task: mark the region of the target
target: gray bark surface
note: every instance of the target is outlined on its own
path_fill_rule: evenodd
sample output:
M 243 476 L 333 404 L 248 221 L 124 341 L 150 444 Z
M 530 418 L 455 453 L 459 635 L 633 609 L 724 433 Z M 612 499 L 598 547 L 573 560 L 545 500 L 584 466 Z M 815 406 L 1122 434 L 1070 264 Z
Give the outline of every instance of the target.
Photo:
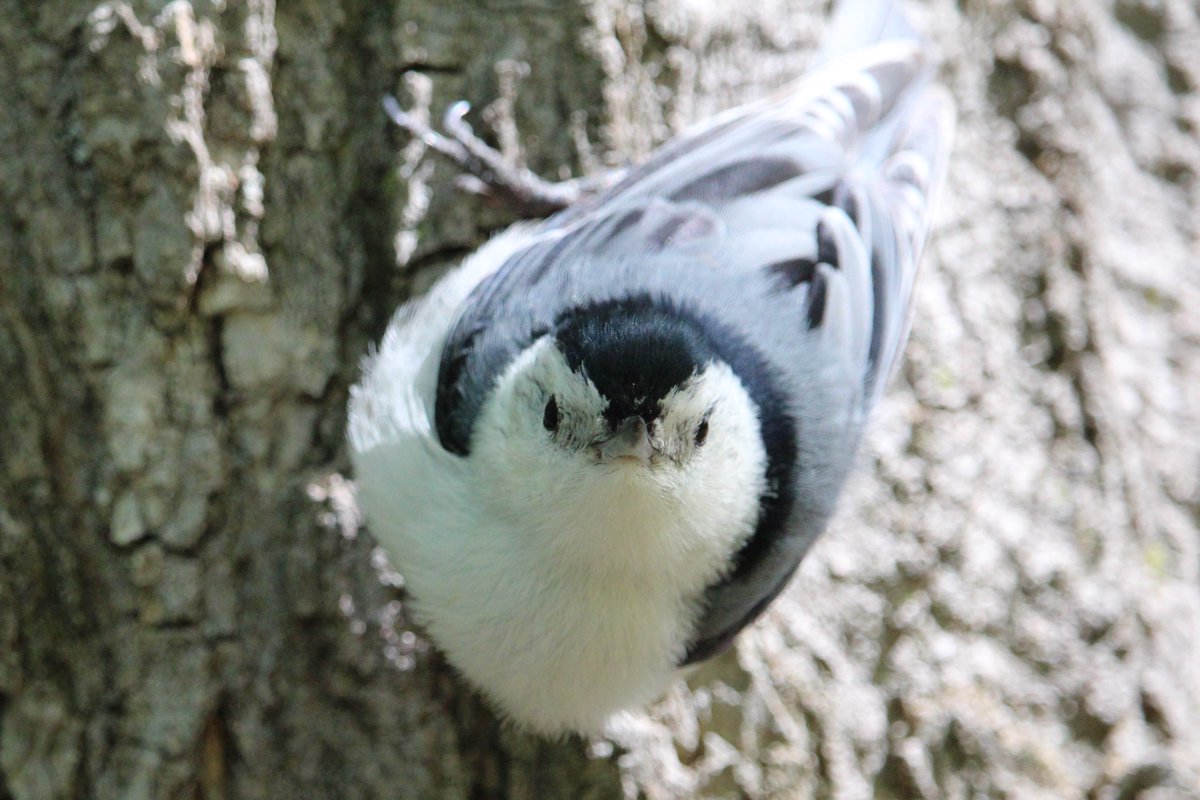
M 1186 0 L 930 0 L 913 8 L 939 53 L 961 117 L 951 180 L 919 285 L 913 339 L 835 522 L 778 604 L 728 652 L 604 741 L 541 741 L 500 725 L 409 624 L 399 577 L 359 527 L 343 443 L 345 401 L 361 356 L 395 307 L 510 219 L 453 190 L 453 172 L 389 126 L 378 103 L 389 91 L 437 116 L 454 99 L 476 103 L 475 126 L 548 178 L 636 160 L 680 126 L 784 84 L 803 69 L 827 17 L 821 0 L 756 3 L 440 3 L 106 2 L 0 0 L 0 555 L 0 800 L 55 798 L 1013 797 L 1180 798 L 1200 795 L 1200 11 Z

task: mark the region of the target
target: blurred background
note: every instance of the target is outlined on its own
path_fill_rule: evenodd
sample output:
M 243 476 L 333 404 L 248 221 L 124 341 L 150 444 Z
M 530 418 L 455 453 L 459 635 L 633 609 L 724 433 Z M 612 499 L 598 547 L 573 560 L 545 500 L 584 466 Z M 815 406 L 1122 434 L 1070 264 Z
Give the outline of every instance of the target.
M 908 357 L 880 409 L 836 520 L 767 617 L 647 712 L 620 720 L 608 739 L 545 742 L 502 727 L 409 624 L 402 585 L 358 520 L 343 439 L 347 388 L 393 310 L 513 218 L 453 189 L 455 171 L 388 123 L 379 104 L 386 93 L 435 120 L 456 99 L 473 103 L 469 122 L 509 158 L 553 179 L 633 163 L 689 122 L 785 85 L 804 71 L 830 13 L 825 0 L 684 0 L 442 3 L 353 1 L 0 2 L 0 522 L 0 798 L 838 798 L 1043 797 L 1164 800 L 1200 794 L 1200 17 L 1190 0 L 915 0 L 908 4 L 960 109 L 955 156 L 920 280 Z

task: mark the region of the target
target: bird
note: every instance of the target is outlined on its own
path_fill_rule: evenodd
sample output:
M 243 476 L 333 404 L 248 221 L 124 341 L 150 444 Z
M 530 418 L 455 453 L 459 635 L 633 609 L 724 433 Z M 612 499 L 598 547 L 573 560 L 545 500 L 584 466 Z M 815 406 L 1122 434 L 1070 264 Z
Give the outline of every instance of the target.
M 357 494 L 369 528 L 402 576 L 417 622 L 458 673 L 512 725 L 547 736 L 597 733 L 617 714 L 648 705 L 691 667 L 719 654 L 776 599 L 831 518 L 868 420 L 900 358 L 910 327 L 914 281 L 945 177 L 955 120 L 953 100 L 934 78 L 934 59 L 896 0 L 840 0 L 814 67 L 775 95 L 724 112 L 680 134 L 609 186 L 581 196 L 543 220 L 518 222 L 483 245 L 424 294 L 399 308 L 350 393 L 347 429 Z M 445 151 L 463 148 L 426 132 L 426 140 Z

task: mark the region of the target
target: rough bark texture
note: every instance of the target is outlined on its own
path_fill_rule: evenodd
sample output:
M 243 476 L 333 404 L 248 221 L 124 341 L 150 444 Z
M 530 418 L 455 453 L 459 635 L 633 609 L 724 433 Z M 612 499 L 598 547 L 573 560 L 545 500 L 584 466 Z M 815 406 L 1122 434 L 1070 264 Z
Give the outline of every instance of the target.
M 436 113 L 459 97 L 476 102 L 503 147 L 546 175 L 635 159 L 681 125 L 782 84 L 802 69 L 826 19 L 823 1 L 490 3 L 468 8 L 421 2 L 108 2 L 0 0 L 0 561 L 0 799 L 97 798 L 1007 797 L 1171 798 L 1196 796 L 1200 781 L 1200 207 L 1200 17 L 1189 0 L 930 0 L 914 10 L 940 52 L 962 116 L 950 187 L 921 281 L 913 341 L 836 522 L 766 619 L 647 714 L 622 721 L 610 742 L 544 742 L 501 727 L 407 624 L 401 582 L 357 527 L 342 441 L 344 404 L 360 356 L 398 303 L 508 220 L 451 189 L 452 173 L 388 126 L 378 102 L 388 91 Z

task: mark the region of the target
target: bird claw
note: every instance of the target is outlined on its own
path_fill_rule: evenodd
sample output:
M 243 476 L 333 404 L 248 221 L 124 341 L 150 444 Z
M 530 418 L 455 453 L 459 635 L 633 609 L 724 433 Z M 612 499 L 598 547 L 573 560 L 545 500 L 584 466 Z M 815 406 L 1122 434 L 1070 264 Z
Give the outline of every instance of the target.
M 456 182 L 459 189 L 485 198 L 506 208 L 521 218 L 542 218 L 562 210 L 614 183 L 620 176 L 619 170 L 596 177 L 577 178 L 556 182 L 546 181 L 529 170 L 508 163 L 498 151 L 479 138 L 465 119 L 471 107 L 468 102 L 460 100 L 450 105 L 443 116 L 442 125 L 444 135 L 402 108 L 393 96 L 389 95 L 383 99 L 384 110 L 392 122 L 423 142 L 427 147 L 453 162 L 463 173 Z
M 461 100 L 449 105 L 443 117 L 443 126 L 456 140 L 469 139 L 475 139 L 473 131 L 469 124 L 465 122 L 465 116 L 471 110 L 470 102 Z

